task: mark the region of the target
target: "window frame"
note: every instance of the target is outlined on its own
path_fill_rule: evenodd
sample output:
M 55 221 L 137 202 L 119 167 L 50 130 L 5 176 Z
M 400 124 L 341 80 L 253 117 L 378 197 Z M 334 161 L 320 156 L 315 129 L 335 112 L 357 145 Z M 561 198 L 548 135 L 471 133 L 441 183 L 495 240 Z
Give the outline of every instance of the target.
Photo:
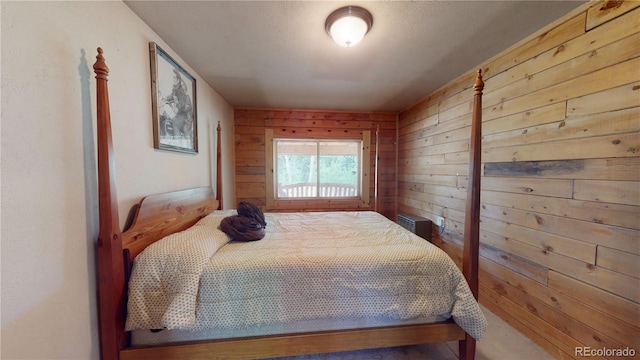
M 274 129 L 266 128 L 265 133 L 266 197 L 266 210 L 295 210 L 299 211 L 310 210 L 351 210 L 370 207 L 371 137 L 371 131 L 367 130 L 363 131 L 361 138 L 322 138 L 296 135 L 292 136 L 289 132 L 286 137 L 278 137 L 278 139 L 288 139 L 322 141 L 338 141 L 353 140 L 362 142 L 361 155 L 360 191 L 358 195 L 353 197 L 329 197 L 293 198 L 277 198 L 276 193 L 276 168 L 277 162 L 276 158 Z
M 277 160 L 279 154 L 277 150 L 279 144 L 310 143 L 315 143 L 316 169 L 316 177 L 315 181 L 316 187 L 316 195 L 305 197 L 279 197 L 279 172 L 275 170 L 273 174 L 276 186 L 274 190 L 274 196 L 276 200 L 309 199 L 333 199 L 331 200 L 359 198 L 362 190 L 363 156 L 363 139 L 310 139 L 283 137 L 283 138 L 273 138 L 274 160 L 274 168 L 278 169 L 278 164 Z M 320 159 L 323 155 L 321 152 L 321 145 L 331 143 L 339 143 L 337 142 L 349 143 L 357 145 L 357 151 L 356 190 L 356 194 L 351 196 L 321 196 L 320 185 L 323 184 L 320 180 L 323 176 L 320 172 L 321 167 L 320 163 Z

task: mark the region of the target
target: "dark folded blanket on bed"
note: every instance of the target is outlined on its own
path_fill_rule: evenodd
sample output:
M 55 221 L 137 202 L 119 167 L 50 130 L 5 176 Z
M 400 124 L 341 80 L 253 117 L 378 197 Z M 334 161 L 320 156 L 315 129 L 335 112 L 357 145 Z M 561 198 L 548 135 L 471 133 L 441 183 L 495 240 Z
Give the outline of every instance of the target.
M 264 238 L 266 223 L 264 215 L 260 209 L 254 204 L 247 202 L 240 202 L 237 209 L 238 215 L 230 216 L 223 219 L 220 224 L 220 229 L 228 235 L 234 240 L 239 241 L 255 241 Z
M 252 203 L 243 201 L 239 203 L 237 210 L 238 215 L 244 217 L 251 218 L 257 221 L 262 227 L 266 227 L 266 223 L 264 215 L 258 206 Z

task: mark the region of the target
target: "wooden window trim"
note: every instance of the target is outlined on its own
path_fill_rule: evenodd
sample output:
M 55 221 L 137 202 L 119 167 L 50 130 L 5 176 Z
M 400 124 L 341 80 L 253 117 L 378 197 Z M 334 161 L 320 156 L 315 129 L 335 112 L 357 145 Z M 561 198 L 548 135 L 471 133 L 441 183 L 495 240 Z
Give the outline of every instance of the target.
M 366 130 L 362 132 L 362 138 L 353 140 L 362 140 L 362 174 L 361 193 L 359 198 L 337 199 L 291 199 L 283 200 L 275 198 L 274 173 L 275 175 L 274 133 L 273 129 L 267 128 L 265 131 L 265 162 L 267 171 L 266 174 L 266 210 L 291 211 L 330 210 L 357 210 L 365 208 L 369 210 L 370 204 L 371 154 L 371 131 Z M 297 136 L 302 139 L 311 137 Z M 287 137 L 296 138 L 293 135 Z

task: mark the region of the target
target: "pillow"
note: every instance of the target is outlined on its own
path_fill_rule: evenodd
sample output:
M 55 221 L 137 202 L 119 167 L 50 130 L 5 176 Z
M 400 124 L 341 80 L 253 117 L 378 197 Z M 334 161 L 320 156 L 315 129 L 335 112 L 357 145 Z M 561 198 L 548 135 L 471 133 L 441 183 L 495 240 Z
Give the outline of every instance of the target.
M 192 326 L 196 320 L 196 307 L 200 281 L 203 270 L 214 254 L 231 239 L 217 227 L 224 217 L 208 215 L 188 229 L 169 235 L 145 248 L 135 259 L 129 283 L 126 326 L 127 331 L 138 329 L 166 328 L 171 329 L 182 329 Z M 228 212 L 224 216 L 232 213 Z

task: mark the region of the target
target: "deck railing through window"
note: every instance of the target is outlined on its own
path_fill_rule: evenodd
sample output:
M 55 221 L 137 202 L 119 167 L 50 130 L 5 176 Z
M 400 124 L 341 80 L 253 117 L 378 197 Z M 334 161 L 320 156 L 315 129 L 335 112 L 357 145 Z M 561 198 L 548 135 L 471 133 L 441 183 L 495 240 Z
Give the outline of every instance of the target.
M 317 183 L 296 183 L 298 184 L 282 185 L 278 185 L 278 197 L 283 198 L 299 198 L 320 197 L 324 198 L 337 197 L 353 197 L 357 196 L 357 190 L 355 186 L 350 184 L 326 183 L 321 183 L 318 188 Z

